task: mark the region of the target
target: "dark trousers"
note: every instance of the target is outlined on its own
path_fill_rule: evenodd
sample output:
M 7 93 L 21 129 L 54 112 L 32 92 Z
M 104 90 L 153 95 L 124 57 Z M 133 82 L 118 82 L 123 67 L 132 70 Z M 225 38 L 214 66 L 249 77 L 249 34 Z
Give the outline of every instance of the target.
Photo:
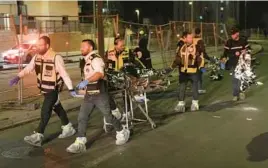
M 232 82 L 233 96 L 237 96 L 238 98 L 240 91 L 241 81 L 233 76 L 235 76 L 234 73 L 235 75 L 234 71 L 232 75 L 233 77 L 232 78 Z
M 188 81 L 190 81 L 192 84 L 192 88 L 193 100 L 198 100 L 198 85 L 199 77 L 198 73 L 189 74 L 185 73 L 180 73 L 179 78 L 179 101 L 184 101 L 185 99 L 185 94 Z
M 199 76 L 198 85 L 198 90 L 202 90 L 203 88 L 203 72 L 202 71 L 198 71 L 198 78 Z
M 62 106 L 59 100 L 59 98 L 58 91 L 54 91 L 44 94 L 44 101 L 41 110 L 41 119 L 38 127 L 36 130 L 36 132 L 43 134 L 51 116 L 52 112 L 53 109 L 56 114 L 57 114 L 61 121 L 62 125 L 67 125 L 69 122 L 66 112 Z
M 116 131 L 120 131 L 122 130 L 122 126 L 119 120 L 116 119 L 111 113 L 109 98 L 109 95 L 105 93 L 100 93 L 102 94 L 94 95 L 90 95 L 86 94 L 83 102 L 80 108 L 80 111 L 78 117 L 78 137 L 85 137 L 86 135 L 86 130 L 90 116 L 92 113 L 95 107 L 99 108 L 100 111 L 103 115 L 104 116 L 107 123 L 111 123 L 114 127 Z

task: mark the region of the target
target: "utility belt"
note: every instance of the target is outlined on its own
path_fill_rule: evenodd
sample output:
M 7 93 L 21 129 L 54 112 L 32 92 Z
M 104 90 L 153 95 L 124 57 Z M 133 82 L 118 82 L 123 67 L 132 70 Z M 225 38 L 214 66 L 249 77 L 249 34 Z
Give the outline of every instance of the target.
M 86 94 L 91 95 L 97 95 L 103 93 L 105 93 L 107 91 L 106 82 L 103 80 L 97 80 L 99 81 L 89 83 L 87 86 L 86 90 Z

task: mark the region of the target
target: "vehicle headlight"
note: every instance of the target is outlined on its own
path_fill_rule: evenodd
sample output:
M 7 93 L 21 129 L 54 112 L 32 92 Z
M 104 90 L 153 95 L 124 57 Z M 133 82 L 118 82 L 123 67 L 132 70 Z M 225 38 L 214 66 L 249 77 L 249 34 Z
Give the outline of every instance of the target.
M 6 53 L 2 53 L 2 57 L 7 57 L 8 55 Z

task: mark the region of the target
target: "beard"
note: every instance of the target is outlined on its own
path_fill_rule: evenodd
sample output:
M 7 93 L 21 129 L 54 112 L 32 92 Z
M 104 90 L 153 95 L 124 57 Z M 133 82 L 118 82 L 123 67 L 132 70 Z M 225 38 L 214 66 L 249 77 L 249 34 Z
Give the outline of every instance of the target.
M 43 55 L 49 50 L 46 49 L 44 50 L 40 50 L 39 49 L 38 54 Z
M 82 57 L 83 56 L 87 56 L 90 52 L 88 51 L 84 51 L 86 52 L 81 52 Z
M 80 55 L 85 56 L 89 53 L 83 53 Z

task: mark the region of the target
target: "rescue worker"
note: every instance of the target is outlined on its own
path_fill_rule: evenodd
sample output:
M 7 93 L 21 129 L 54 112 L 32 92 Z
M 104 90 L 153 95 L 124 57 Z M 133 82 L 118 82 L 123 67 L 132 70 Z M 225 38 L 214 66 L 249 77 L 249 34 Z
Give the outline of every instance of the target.
M 145 68 L 145 67 L 139 59 L 132 55 L 133 54 L 129 49 L 124 46 L 124 40 L 119 37 L 116 37 L 114 41 L 114 47 L 110 49 L 106 52 L 106 58 L 105 56 L 106 64 L 107 68 L 113 71 L 119 72 L 120 71 L 121 71 L 124 66 L 124 63 L 128 63 L 130 62 L 134 64 L 135 64 L 136 67 Z M 118 118 L 122 118 L 121 114 L 119 110 L 116 106 L 116 104 L 110 95 L 110 104 L 112 112 L 112 114 Z M 129 106 L 129 101 L 128 104 Z
M 129 49 L 125 47 L 124 42 L 124 40 L 118 37 L 114 39 L 114 47 L 110 49 L 106 52 L 106 56 L 105 58 L 108 68 L 113 70 L 116 71 L 120 71 L 124 67 L 124 63 L 128 63 L 130 62 L 134 64 L 135 64 L 136 67 L 145 68 L 145 67 L 139 59 L 133 56 L 133 53 Z
M 37 146 L 41 146 L 44 138 L 44 132 L 52 113 L 52 109 L 58 115 L 61 121 L 62 125 L 62 132 L 59 136 L 59 138 L 65 138 L 71 136 L 76 132 L 69 120 L 66 113 L 61 104 L 59 98 L 59 92 L 61 91 L 64 84 L 65 83 L 69 90 L 71 95 L 75 98 L 76 94 L 73 88 L 72 82 L 64 67 L 64 62 L 61 56 L 53 51 L 50 47 L 50 38 L 46 36 L 40 37 L 37 45 L 38 49 L 38 54 L 34 56 L 30 63 L 14 78 L 10 82 L 10 87 L 18 83 L 20 79 L 34 71 L 37 76 L 37 81 L 38 87 L 43 94 L 44 98 L 43 104 L 41 110 L 41 119 L 38 127 L 33 134 L 24 138 L 24 141 L 32 145 Z
M 239 29 L 235 27 L 234 26 L 231 30 L 231 38 L 226 41 L 228 42 L 225 43 L 223 56 L 222 56 L 221 60 L 227 64 L 225 67 L 231 70 L 230 76 L 231 74 L 233 77 L 232 81 L 233 97 L 233 101 L 236 101 L 245 99 L 245 93 L 241 92 L 240 89 L 241 81 L 235 78 L 234 73 L 235 75 L 234 71 L 238 63 L 239 57 L 244 50 L 248 50 L 251 48 L 250 47 L 246 39 L 240 38 Z
M 145 38 L 142 38 L 139 42 L 139 47 L 137 47 L 134 51 L 135 54 L 142 63 L 146 68 L 146 69 L 150 69 L 154 68 L 152 66 L 152 62 L 150 52 L 147 48 L 148 43 L 148 39 L 144 37 Z
M 195 31 L 195 35 L 193 39 L 193 44 L 197 46 L 203 54 L 204 59 L 208 59 L 207 60 L 212 62 L 214 61 L 213 58 L 209 57 L 206 51 L 204 42 L 202 38 L 201 37 L 201 30 L 198 28 L 196 28 Z M 204 66 L 202 68 L 201 66 L 198 72 L 199 72 L 198 91 L 200 95 L 201 94 L 206 93 L 206 90 L 203 89 L 203 77 L 202 77 L 204 72 L 206 72 L 206 70 Z
M 184 45 L 185 41 L 185 37 L 187 34 L 187 32 L 183 32 L 182 35 L 179 40 L 177 44 L 177 47 L 180 48 Z
M 74 143 L 69 146 L 66 150 L 71 153 L 80 153 L 86 151 L 86 145 L 87 141 L 86 134 L 86 130 L 88 123 L 89 118 L 95 107 L 99 108 L 99 109 L 105 118 L 107 122 L 112 124 L 116 131 L 116 145 L 120 145 L 124 144 L 128 141 L 130 134 L 129 130 L 123 128 L 119 120 L 118 120 L 111 114 L 109 101 L 108 90 L 105 79 L 104 81 L 105 73 L 104 75 L 105 64 L 102 57 L 95 52 L 95 43 L 91 40 L 87 39 L 82 41 L 81 46 L 81 52 L 84 57 L 86 63 L 84 69 L 85 79 L 77 85 L 77 89 L 82 89 L 86 88 L 86 92 L 83 103 L 82 103 L 78 117 L 78 134 L 76 139 Z
M 188 82 L 189 81 L 193 82 L 192 83 L 193 101 L 192 99 L 191 111 L 195 111 L 199 110 L 198 95 L 198 72 L 201 66 L 202 68 L 204 63 L 204 62 L 202 50 L 196 45 L 193 44 L 193 36 L 191 33 L 187 32 L 187 34 L 185 38 L 185 43 L 177 54 L 175 59 L 172 65 L 172 69 L 178 67 L 179 69 L 179 101 L 175 109 L 176 112 L 185 112 L 185 96 L 186 86 Z

